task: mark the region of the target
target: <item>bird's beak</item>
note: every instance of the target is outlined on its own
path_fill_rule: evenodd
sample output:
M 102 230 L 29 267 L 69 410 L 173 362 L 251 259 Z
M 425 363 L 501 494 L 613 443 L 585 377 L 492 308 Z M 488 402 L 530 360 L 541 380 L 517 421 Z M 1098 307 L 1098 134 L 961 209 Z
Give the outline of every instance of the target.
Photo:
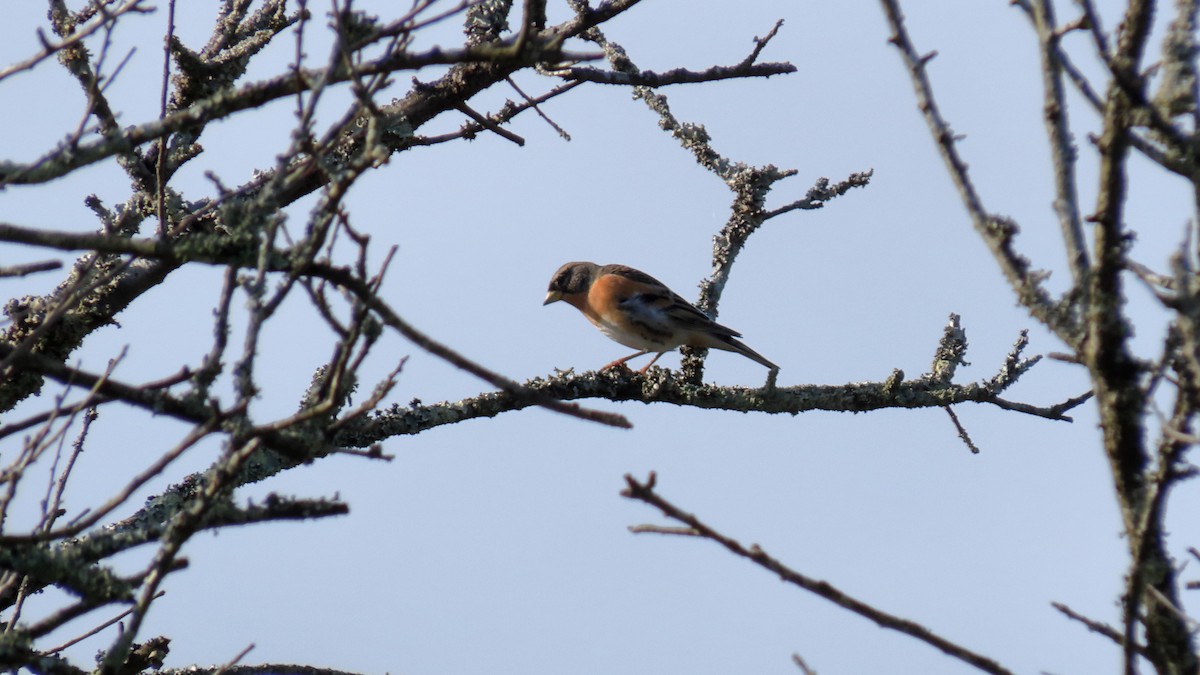
M 556 290 L 552 290 L 547 293 L 543 305 L 547 305 L 561 300 L 563 296 L 561 291 Z

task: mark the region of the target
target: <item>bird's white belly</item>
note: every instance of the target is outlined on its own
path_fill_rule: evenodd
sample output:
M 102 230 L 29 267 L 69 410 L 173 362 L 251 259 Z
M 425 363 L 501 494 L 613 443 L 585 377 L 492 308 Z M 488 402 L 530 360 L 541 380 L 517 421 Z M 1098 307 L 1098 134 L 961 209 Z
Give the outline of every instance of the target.
M 646 335 L 639 331 L 631 330 L 627 327 L 619 327 L 602 319 L 594 323 L 606 336 L 622 345 L 639 350 L 659 352 L 672 350 L 682 343 L 670 341 L 664 341 L 654 336 Z

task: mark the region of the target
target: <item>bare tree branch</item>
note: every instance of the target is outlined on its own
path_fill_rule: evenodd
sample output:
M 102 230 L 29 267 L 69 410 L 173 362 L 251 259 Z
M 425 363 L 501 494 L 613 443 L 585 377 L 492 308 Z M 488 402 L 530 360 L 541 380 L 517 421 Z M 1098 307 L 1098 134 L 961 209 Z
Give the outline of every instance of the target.
M 1193 302 L 1189 246 L 1176 259 L 1176 282 L 1161 285 L 1175 294 L 1154 290 L 1161 303 L 1175 310 L 1158 368 L 1152 369 L 1134 354 L 1134 325 L 1123 283 L 1123 273 L 1131 269 L 1150 285 L 1164 277 L 1128 259 L 1132 231 L 1125 219 L 1130 192 L 1129 151 L 1145 147 L 1137 129 L 1146 128 L 1155 145 L 1143 154 L 1196 183 L 1195 154 L 1189 132 L 1170 123 L 1170 115 L 1196 113 L 1198 96 L 1194 72 L 1196 2 L 1183 1 L 1166 49 L 1177 86 L 1166 87 L 1157 106 L 1147 96 L 1148 79 L 1141 64 L 1151 33 L 1155 3 L 1151 0 L 1130 0 L 1114 41 L 1101 28 L 1099 15 L 1091 0 L 1077 0 L 1084 14 L 1077 26 L 1089 28 L 1098 56 L 1110 75 L 1103 100 L 1071 68 L 1059 41 L 1065 30 L 1056 26 L 1052 3 L 1035 0 L 1014 2 L 1030 16 L 1041 46 L 1044 112 L 1055 171 L 1056 210 L 1075 287 L 1056 303 L 1039 287 L 1042 274 L 1028 272 L 1027 263 L 1012 247 L 1015 224 L 987 214 L 957 152 L 954 138 L 938 111 L 925 70 L 929 57 L 919 57 L 906 31 L 897 1 L 881 0 L 894 37 L 913 80 L 919 106 L 976 226 L 1023 304 L 1074 351 L 1067 359 L 1087 367 L 1093 391 L 1070 402 L 1094 398 L 1131 557 L 1123 603 L 1124 671 L 1135 674 L 1140 653 L 1161 673 L 1194 673 L 1200 666 L 1188 622 L 1177 610 L 1178 577 L 1165 543 L 1164 504 L 1171 485 L 1192 472 L 1181 468 L 1200 397 L 1200 364 L 1195 335 L 1200 303 Z M 1102 113 L 1102 133 L 1094 140 L 1099 166 L 1096 207 L 1086 220 L 1094 224 L 1090 254 L 1083 242 L 1077 202 L 1075 159 L 1061 80 L 1064 69 Z M 1175 409 L 1160 426 L 1161 440 L 1156 458 L 1147 450 L 1147 411 L 1157 401 L 1152 392 L 1174 370 Z M 1137 647 L 1138 632 L 1145 632 L 1144 651 Z
M 1030 262 L 1016 251 L 1014 247 L 1018 226 L 1010 219 L 995 215 L 985 209 L 982 199 L 968 174 L 967 165 L 958 151 L 957 138 L 944 118 L 936 102 L 926 70 L 927 64 L 936 54 L 920 55 L 908 35 L 898 0 L 881 0 L 892 34 L 889 41 L 898 48 L 907 67 L 916 93 L 917 103 L 977 232 L 985 242 L 1023 305 L 1067 344 L 1077 345 L 1082 337 L 1082 329 L 1077 318 L 1051 297 L 1042 284 L 1045 274 L 1031 268 Z
M 796 72 L 796 67 L 789 63 L 763 63 L 750 65 L 724 66 L 716 66 L 700 71 L 696 71 L 680 68 L 660 73 L 649 71 L 641 71 L 634 73 L 605 71 L 593 68 L 578 67 L 550 70 L 548 74 L 559 76 L 567 80 L 574 80 L 604 84 L 635 86 L 642 86 L 654 88 L 678 84 L 707 82 L 746 77 L 765 77 Z
M 795 571 L 769 555 L 757 545 L 746 547 L 737 541 L 718 532 L 695 516 L 682 510 L 662 497 L 655 491 L 656 475 L 652 472 L 646 481 L 640 482 L 630 475 L 625 476 L 627 487 L 621 494 L 625 498 L 643 502 L 659 510 L 667 518 L 682 523 L 702 537 L 717 543 L 736 555 L 751 561 L 777 575 L 785 582 L 799 587 L 874 622 L 883 628 L 897 631 L 927 644 L 984 672 L 1000 675 L 1012 675 L 1010 671 L 995 661 L 946 639 L 917 623 L 880 610 L 843 592 L 827 582 L 815 579 Z
M 1050 0 L 1032 0 L 1032 13 L 1039 40 L 1044 94 L 1043 110 L 1055 173 L 1055 210 L 1058 215 L 1064 244 L 1076 288 L 1082 288 L 1091 265 L 1085 242 L 1076 187 L 1076 172 L 1075 167 L 1077 155 L 1069 123 L 1062 80 L 1062 71 L 1058 43 L 1061 36 L 1057 28 L 1053 4 Z

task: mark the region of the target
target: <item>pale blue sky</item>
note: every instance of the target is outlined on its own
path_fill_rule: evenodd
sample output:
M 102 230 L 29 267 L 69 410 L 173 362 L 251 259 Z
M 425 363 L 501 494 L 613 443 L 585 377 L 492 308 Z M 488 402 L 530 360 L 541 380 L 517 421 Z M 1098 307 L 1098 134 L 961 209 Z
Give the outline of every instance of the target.
M 1125 546 L 1091 407 L 1079 409 L 1073 426 L 975 405 L 956 410 L 983 453 L 970 455 L 942 410 L 772 416 L 593 401 L 590 406 L 628 415 L 635 428 L 617 431 L 534 409 L 385 441 L 392 464 L 333 457 L 240 494 L 341 495 L 351 515 L 313 523 L 261 526 L 199 536 L 184 550 L 191 567 L 170 577 L 143 633 L 172 637 L 168 666 L 222 663 L 253 643 L 245 662 L 307 663 L 375 673 L 794 673 L 793 651 L 824 675 L 885 672 L 958 673 L 966 666 L 790 586 L 708 542 L 629 534 L 627 525 L 660 521 L 650 509 L 619 498 L 623 474 L 658 471 L 660 494 L 746 544 L 757 543 L 786 564 L 1023 672 L 1088 673 L 1116 670 L 1118 650 L 1049 607 L 1056 600 L 1098 620 L 1116 624 Z M 648 0 L 605 29 L 643 69 L 737 63 L 780 17 L 786 23 L 762 59 L 794 62 L 800 72 L 776 78 L 664 89 L 679 119 L 706 124 L 716 149 L 733 159 L 799 170 L 772 194 L 777 206 L 802 196 L 815 179 L 874 169 L 873 183 L 818 210 L 778 218 L 749 240 L 726 290 L 719 318 L 781 367 L 781 386 L 881 380 L 897 367 L 913 378 L 926 371 L 949 312 L 959 313 L 972 345 L 959 381 L 991 378 L 1022 328 L 1032 328 L 1030 354 L 1063 349 L 1019 309 L 958 201 L 917 111 L 910 84 L 876 2 Z M 540 305 L 549 276 L 565 260 L 619 262 L 645 270 L 691 300 L 710 267 L 711 237 L 725 221 L 731 194 L 656 126 L 657 119 L 627 89 L 592 85 L 545 106 L 574 139 L 568 143 L 534 115 L 513 122 L 524 148 L 494 136 L 405 153 L 357 183 L 347 206 L 355 227 L 371 234 L 375 254 L 400 246 L 382 293 L 409 321 L 479 362 L 516 379 L 597 367 L 625 353 L 565 305 Z M 1066 282 L 1044 140 L 1034 37 L 1024 17 L 1004 0 L 913 0 L 904 6 L 917 48 L 938 51 L 929 75 L 988 206 L 1022 223 L 1021 250 Z M 207 351 L 220 271 L 180 272 L 77 354 L 94 371 L 128 344 L 119 375 L 129 381 L 164 377 Z M 77 124 L 83 97 L 61 67 L 49 62 L 2 85 L 10 104 L 0 108 L 6 159 L 29 160 L 43 153 Z M 66 507 L 91 506 L 182 435 L 179 425 L 105 410 L 94 431 Z M 181 174 L 178 186 L 195 200 L 212 194 L 205 170 L 236 186 L 286 148 L 291 102 L 210 127 L 201 141 L 208 151 Z M 260 415 L 290 413 L 333 342 L 302 302 L 292 302 L 267 333 Z M 126 195 L 123 174 L 110 162 L 40 189 L 9 189 L 0 195 L 3 221 L 65 229 L 94 229 L 82 197 L 95 191 L 111 206 Z M 1189 218 L 1187 185 L 1138 167 L 1130 209 L 1138 261 L 1162 269 Z M 114 44 L 139 49 L 109 91 L 127 125 L 156 116 L 164 12 L 128 20 Z M 369 364 L 377 376 L 411 355 L 389 403 L 463 398 L 488 387 L 390 335 Z M 1045 361 L 1009 392 L 1011 398 L 1044 406 L 1082 393 L 1088 386 L 1078 367 Z M 39 3 L 11 3 L 0 31 L 0 65 L 36 50 L 33 28 L 46 22 Z M 1200 544 L 1197 494 L 1182 490 L 1171 505 L 1171 552 Z M 763 368 L 734 354 L 711 354 L 706 379 L 721 384 L 759 385 Z M 1091 206 L 1094 164 L 1085 139 L 1097 122 L 1073 97 L 1085 209 Z M 195 48 L 207 40 L 211 3 L 179 3 L 180 35 Z M 1138 345 L 1154 355 L 1163 321 L 1135 288 Z M 274 75 L 293 53 L 290 37 L 262 56 L 250 77 Z M 12 294 L 45 291 L 59 280 L 52 274 L 3 283 Z M 207 465 L 213 447 L 199 451 L 155 489 Z M 87 641 L 73 652 L 84 665 L 112 636 Z M 496 88 L 472 103 L 492 110 L 513 92 Z M 518 82 L 532 94 L 556 83 L 526 73 Z M 5 247 L 2 261 L 45 256 Z M 312 199 L 287 211 L 298 227 Z M 403 73 L 386 96 L 401 96 L 410 79 Z M 431 128 L 456 129 L 462 119 L 449 115 Z M 445 45 L 459 39 L 452 23 L 442 28 Z M 314 41 L 307 52 L 319 62 L 325 49 Z

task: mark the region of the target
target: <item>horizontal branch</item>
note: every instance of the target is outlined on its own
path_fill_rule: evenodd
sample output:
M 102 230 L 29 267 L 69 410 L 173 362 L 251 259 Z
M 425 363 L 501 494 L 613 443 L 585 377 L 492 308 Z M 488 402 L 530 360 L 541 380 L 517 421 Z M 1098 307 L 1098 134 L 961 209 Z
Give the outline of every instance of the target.
M 987 403 L 1006 409 L 1058 421 L 1072 421 L 1062 404 L 1045 408 L 1003 401 L 984 384 L 932 383 L 927 379 L 829 385 L 803 385 L 773 389 L 690 384 L 675 372 L 655 367 L 644 376 L 625 370 L 590 371 L 577 375 L 571 371 L 561 372 L 549 378 L 535 378 L 524 383 L 524 387 L 554 399 L 569 400 L 592 398 L 649 403 L 667 403 L 695 408 L 796 415 L 808 411 L 863 412 L 893 408 L 941 408 L 966 402 Z M 405 406 L 395 405 L 366 420 L 347 426 L 335 439 L 336 444 L 361 447 L 395 436 L 417 434 L 428 429 L 469 419 L 486 418 L 532 406 L 534 401 L 504 392 L 491 392 L 458 401 Z M 1071 408 L 1087 399 L 1075 398 Z
M 457 49 L 442 49 L 436 47 L 424 52 L 393 54 L 384 62 L 371 62 L 353 69 L 304 69 L 271 79 L 246 85 L 231 91 L 224 91 L 165 117 L 123 129 L 98 140 L 60 148 L 28 164 L 0 161 L 0 185 L 40 184 L 120 153 L 129 152 L 141 145 L 172 133 L 224 118 L 241 111 L 259 108 L 267 103 L 303 92 L 376 74 L 405 70 L 418 70 L 431 66 L 493 61 L 496 57 L 495 51 L 476 47 Z
M 273 425 L 253 426 L 243 405 L 223 410 L 215 400 L 205 401 L 176 396 L 164 391 L 131 384 L 65 365 L 57 360 L 37 353 L 17 354 L 15 348 L 0 341 L 0 359 L 14 356 L 17 366 L 26 371 L 38 373 L 68 387 L 82 387 L 94 390 L 96 404 L 116 400 L 151 413 L 199 425 L 217 421 L 225 432 L 261 438 L 269 448 L 294 461 L 304 461 L 336 450 L 303 433 L 296 433 L 291 429 L 280 429 Z
M 408 422 L 399 421 L 396 431 L 382 433 L 363 445 L 398 434 L 409 434 L 463 419 L 492 416 L 536 404 L 594 421 L 622 426 L 629 423 L 619 416 L 585 410 L 559 401 L 592 398 L 665 402 L 703 408 L 797 414 L 811 410 L 862 411 L 886 408 L 943 407 L 965 402 L 989 403 L 1008 410 L 1060 421 L 1071 421 L 1064 413 L 1089 399 L 1089 393 L 1047 408 L 1001 399 L 998 394 L 1029 367 L 1006 363 L 1008 376 L 995 378 L 990 383 L 961 385 L 932 382 L 926 377 L 906 382 L 892 381 L 831 386 L 801 386 L 768 390 L 692 385 L 659 368 L 650 396 L 643 389 L 644 380 L 616 371 L 575 375 L 561 374 L 546 380 L 536 379 L 522 385 L 466 361 L 413 328 L 374 296 L 368 287 L 346 270 L 317 263 L 292 271 L 289 252 L 281 249 L 270 254 L 267 269 L 316 276 L 339 284 L 354 292 L 393 327 L 426 350 L 508 392 L 487 393 L 463 401 L 422 406 L 421 412 L 410 416 L 423 421 L 441 420 L 434 425 L 411 427 Z M 109 235 L 38 230 L 0 223 L 0 240 L 66 250 L 94 250 L 109 253 L 123 253 L 179 262 L 188 259 L 222 265 L 256 265 L 256 249 L 222 239 L 223 248 L 206 245 L 199 236 L 183 245 L 155 238 L 126 239 Z M 398 421 L 411 415 L 396 413 Z
M 241 265 L 250 266 L 256 264 L 258 242 L 252 238 L 241 240 L 222 234 L 192 234 L 185 239 L 173 240 L 154 237 L 132 238 L 92 232 L 74 232 L 26 227 L 0 221 L 0 242 L 26 245 L 64 251 L 94 251 L 98 253 L 129 255 L 179 264 L 192 261 L 223 265 Z
M 0 267 L 0 278 L 11 277 L 21 277 L 47 271 L 51 271 L 59 269 L 63 266 L 62 262 L 57 260 L 48 260 L 43 261 Z
M 169 669 L 162 669 L 157 671 L 158 675 L 360 675 L 357 673 L 330 668 L 307 665 L 283 664 L 260 664 L 253 665 L 213 666 L 209 667 L 197 666 L 189 666 L 185 668 Z
M 132 593 L 133 587 L 108 568 L 95 564 L 118 553 L 160 540 L 171 518 L 187 507 L 198 492 L 203 489 L 201 474 L 193 474 L 147 502 L 146 506 L 125 520 L 97 529 L 80 537 L 53 544 L 36 541 L 37 535 L 7 535 L 0 539 L 0 568 L 22 572 L 29 575 L 33 582 L 30 591 L 35 591 L 51 584 L 66 588 L 99 604 L 124 599 Z M 210 510 L 198 524 L 198 530 L 214 530 L 228 527 L 270 522 L 314 519 L 348 514 L 349 506 L 335 499 L 301 499 L 270 494 L 260 503 L 240 507 L 226 502 Z M 13 601 L 12 595 L 0 595 L 0 607 L 9 607 Z
M 106 602 L 131 600 L 134 586 L 110 567 L 95 565 L 80 565 L 73 556 L 66 555 L 59 549 L 52 549 L 45 545 L 6 545 L 0 547 L 0 570 L 29 577 L 29 583 L 34 589 L 53 585 L 97 604 L 102 604 Z M 0 606 L 8 607 L 9 603 L 7 598 L 0 598 Z
M 634 73 L 611 71 L 588 67 L 574 67 L 554 70 L 549 73 L 570 80 L 576 80 L 603 84 L 656 87 L 678 84 L 709 82 L 729 79 L 751 77 L 765 77 L 796 72 L 797 68 L 791 64 L 785 62 L 730 66 L 714 66 L 702 71 L 697 71 L 681 68 L 660 72 L 645 70 Z

